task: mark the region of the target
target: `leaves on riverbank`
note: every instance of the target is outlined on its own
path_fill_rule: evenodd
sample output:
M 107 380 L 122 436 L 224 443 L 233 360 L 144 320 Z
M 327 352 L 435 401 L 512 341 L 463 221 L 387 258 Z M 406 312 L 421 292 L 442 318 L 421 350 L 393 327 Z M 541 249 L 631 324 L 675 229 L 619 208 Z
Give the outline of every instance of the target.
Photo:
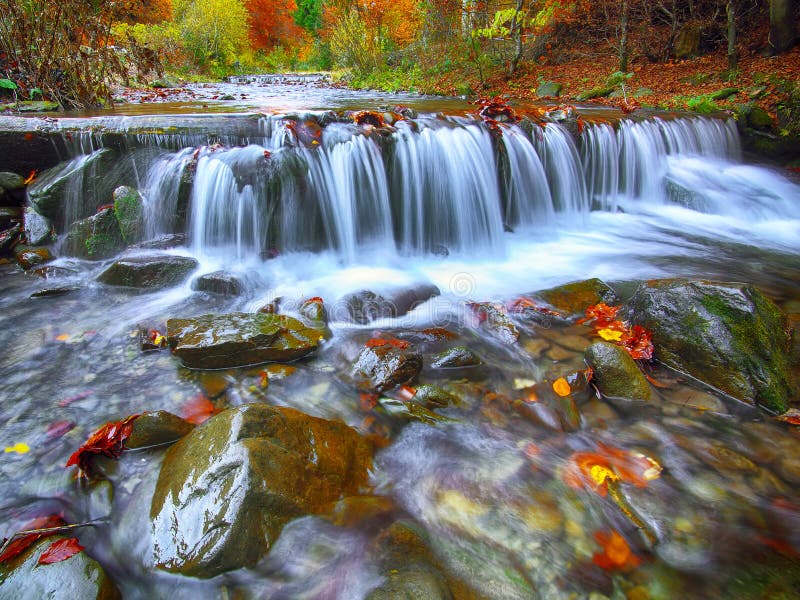
M 40 556 L 38 560 L 38 565 L 46 565 L 64 561 L 85 549 L 79 543 L 77 538 L 67 538 L 53 542 Z
M 136 414 L 128 416 L 120 421 L 107 423 L 94 432 L 69 458 L 66 467 L 77 465 L 79 476 L 84 477 L 91 475 L 93 456 L 102 455 L 116 460 L 124 450 L 124 441 L 130 436 L 133 426 L 133 421 L 140 415 Z

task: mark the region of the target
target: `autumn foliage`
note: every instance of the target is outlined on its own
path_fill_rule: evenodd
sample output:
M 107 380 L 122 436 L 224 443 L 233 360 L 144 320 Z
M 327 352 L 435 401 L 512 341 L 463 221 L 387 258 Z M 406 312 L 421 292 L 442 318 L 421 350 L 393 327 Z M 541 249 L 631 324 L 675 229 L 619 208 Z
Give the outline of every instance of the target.
M 95 456 L 100 455 L 115 459 L 119 457 L 124 450 L 124 442 L 130 435 L 133 428 L 133 422 L 139 415 L 130 415 L 118 422 L 107 423 L 94 432 L 68 459 L 66 467 L 77 465 L 79 469 L 79 475 L 83 477 L 92 474 L 92 461 Z
M 579 319 L 578 323 L 591 323 L 596 334 L 603 339 L 621 346 L 627 351 L 634 360 L 650 360 L 653 356 L 654 348 L 652 340 L 652 332 L 638 325 L 631 326 L 627 323 L 617 319 L 616 316 L 621 307 L 606 306 L 603 302 L 586 308 L 584 318 Z
M 574 452 L 569 459 L 563 473 L 563 478 L 566 484 L 575 489 L 588 489 L 596 492 L 601 496 L 606 496 L 608 492 L 608 485 L 617 482 L 629 483 L 637 487 L 644 487 L 651 481 L 660 477 L 662 468 L 654 459 L 635 451 L 630 451 L 598 443 L 597 450 L 592 452 L 586 451 Z
M 41 517 L 35 519 L 23 527 L 22 531 L 31 531 L 33 532 L 14 536 L 8 544 L 4 543 L 5 548 L 0 556 L 0 563 L 4 563 L 16 557 L 40 539 L 55 535 L 57 531 L 34 531 L 37 530 L 44 530 L 56 528 L 65 525 L 65 522 L 60 515 L 50 515 Z
M 294 0 L 248 0 L 244 3 L 248 13 L 249 36 L 254 50 L 268 50 L 280 44 L 295 46 L 304 39 L 304 32 L 295 22 L 292 16 L 298 8 Z

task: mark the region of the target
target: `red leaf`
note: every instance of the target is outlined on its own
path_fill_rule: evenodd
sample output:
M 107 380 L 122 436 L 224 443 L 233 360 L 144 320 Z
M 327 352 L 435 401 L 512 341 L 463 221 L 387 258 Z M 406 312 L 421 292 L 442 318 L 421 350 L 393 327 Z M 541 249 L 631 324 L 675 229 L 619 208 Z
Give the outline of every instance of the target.
M 186 402 L 181 409 L 180 416 L 190 423 L 197 425 L 201 424 L 220 411 L 207 397 L 202 394 L 198 394 Z
M 594 535 L 595 539 L 602 549 L 602 552 L 594 554 L 592 560 L 595 564 L 606 570 L 617 570 L 635 568 L 641 563 L 641 560 L 633 554 L 629 546 L 623 537 L 617 531 L 611 530 L 608 532 L 597 531 Z
M 634 325 L 622 340 L 622 345 L 634 360 L 649 360 L 653 357 L 654 347 L 652 341 L 652 333 L 648 330 L 638 325 Z
M 79 475 L 85 476 L 91 472 L 91 463 L 93 455 L 103 455 L 115 459 L 119 457 L 124 449 L 124 442 L 131 434 L 134 420 L 140 415 L 136 414 L 129 416 L 118 422 L 109 422 L 94 432 L 80 448 L 70 456 L 66 466 L 79 465 Z
M 68 538 L 54 541 L 41 555 L 38 560 L 38 564 L 42 565 L 51 564 L 66 560 L 85 549 L 79 543 L 77 538 Z
M 29 533 L 17 537 L 7 546 L 5 550 L 0 556 L 0 563 L 3 563 L 14 558 L 23 552 L 34 543 L 40 539 L 54 535 L 57 532 L 43 532 L 39 533 Z M 23 527 L 22 531 L 52 528 L 64 525 L 65 522 L 60 515 L 50 515 L 35 519 Z
M 383 338 L 378 337 L 369 339 L 365 344 L 367 348 L 372 348 L 386 346 L 392 346 L 401 349 L 405 349 L 409 347 L 409 343 L 405 341 L 390 337 L 388 338 Z
M 75 422 L 63 420 L 54 422 L 49 425 L 46 432 L 47 438 L 49 440 L 53 440 L 59 438 L 64 435 L 75 427 Z

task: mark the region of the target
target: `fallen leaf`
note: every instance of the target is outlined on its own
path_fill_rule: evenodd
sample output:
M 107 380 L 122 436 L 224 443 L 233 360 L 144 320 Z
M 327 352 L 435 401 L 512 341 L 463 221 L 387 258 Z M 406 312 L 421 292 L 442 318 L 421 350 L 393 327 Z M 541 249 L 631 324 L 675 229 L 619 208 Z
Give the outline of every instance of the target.
M 552 386 L 555 393 L 562 397 L 570 396 L 571 392 L 571 388 L 569 384 L 564 377 L 562 377 L 553 382 Z
M 598 329 L 597 333 L 603 340 L 609 341 L 618 342 L 622 340 L 624 332 L 619 330 L 608 328 Z
M 644 487 L 651 481 L 660 477 L 662 469 L 661 465 L 653 459 L 639 452 L 620 449 L 599 443 L 597 452 L 575 452 L 569 460 L 563 476 L 565 483 L 574 489 L 591 488 L 603 497 L 608 493 L 608 484 L 617 481 L 633 484 L 638 487 Z
M 779 420 L 788 423 L 792 425 L 800 425 L 800 409 L 792 408 L 784 413 L 776 417 Z
M 46 430 L 47 440 L 53 440 L 59 438 L 74 428 L 76 424 L 71 421 L 62 420 L 51 423 Z
M 594 534 L 595 540 L 602 547 L 602 552 L 595 553 L 592 559 L 593 563 L 606 570 L 621 570 L 635 568 L 641 564 L 641 560 L 634 555 L 626 541 L 616 530 L 611 530 L 607 532 L 599 531 Z
M 58 341 L 65 341 L 69 339 L 69 334 L 60 334 L 54 338 Z
M 365 344 L 367 348 L 371 348 L 387 346 L 392 346 L 401 349 L 405 349 L 409 347 L 409 343 L 405 341 L 394 338 L 383 338 L 377 337 L 369 339 Z
M 11 453 L 24 454 L 30 451 L 30 447 L 26 443 L 22 442 L 18 442 L 12 446 L 9 446 L 4 449 L 4 453 Z
M 93 456 L 100 455 L 115 459 L 119 457 L 124 450 L 124 441 L 130 436 L 133 426 L 133 421 L 140 415 L 136 414 L 127 417 L 120 421 L 107 423 L 94 432 L 69 458 L 66 467 L 77 465 L 79 469 L 79 476 L 84 477 L 90 474 Z
M 32 183 L 36 180 L 37 173 L 36 170 L 31 170 L 28 176 L 24 181 L 24 185 L 28 185 Z
M 38 564 L 43 565 L 61 562 L 70 558 L 84 549 L 79 543 L 77 538 L 68 538 L 54 541 L 41 555 L 38 560 Z
M 199 425 L 203 423 L 215 414 L 221 412 L 205 395 L 201 393 L 189 399 L 183 406 L 180 412 L 180 416 L 192 424 Z
M 34 543 L 40 539 L 54 535 L 57 532 L 36 532 L 26 533 L 13 537 L 13 541 L 8 544 L 2 554 L 0 554 L 0 563 L 3 563 L 17 556 L 23 552 Z M 26 531 L 46 529 L 63 526 L 65 522 L 61 516 L 57 515 L 51 515 L 37 518 L 27 524 L 21 531 Z

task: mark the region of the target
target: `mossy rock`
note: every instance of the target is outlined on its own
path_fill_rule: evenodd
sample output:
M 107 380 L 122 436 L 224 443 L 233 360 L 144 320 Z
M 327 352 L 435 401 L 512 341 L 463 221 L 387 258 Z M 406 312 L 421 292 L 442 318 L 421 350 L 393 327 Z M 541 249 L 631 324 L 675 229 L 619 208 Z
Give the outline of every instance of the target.
M 188 278 L 191 273 L 198 268 L 199 264 L 195 259 L 189 257 L 170 255 L 164 255 L 124 258 L 116 261 L 98 276 L 97 280 L 108 285 L 153 289 L 160 289 L 180 284 Z
M 618 86 L 614 86 L 602 85 L 580 93 L 576 96 L 576 100 L 582 101 L 609 96 L 616 88 Z
M 25 187 L 25 177 L 15 173 L 6 171 L 2 171 L 0 174 L 0 188 L 1 188 L 7 191 L 21 189 Z
M 365 490 L 372 457 L 372 445 L 354 430 L 342 423 L 309 416 L 293 409 L 259 404 L 250 404 L 223 411 L 192 431 L 167 451 L 151 503 L 155 563 L 160 568 L 196 577 L 209 578 L 230 570 L 252 567 L 266 554 L 288 520 L 304 515 L 323 513 L 341 497 L 357 495 Z
M 167 324 L 167 339 L 175 354 L 188 368 L 211 369 L 237 367 L 268 362 L 285 362 L 298 359 L 316 350 L 321 336 L 319 330 L 309 327 L 298 320 L 284 315 L 257 313 L 232 313 L 220 315 L 207 315 L 184 319 L 168 319 Z
M 118 223 L 111 208 L 107 208 L 90 217 L 73 223 L 67 236 L 67 253 L 73 256 L 94 260 L 99 260 L 110 258 L 124 248 L 124 243 Z
M 600 303 L 613 304 L 619 302 L 615 291 L 601 280 L 596 278 L 573 282 L 545 290 L 536 292 L 534 295 L 542 300 L 564 315 L 583 315 L 587 307 Z
M 375 346 L 365 346 L 361 351 L 352 367 L 349 378 L 359 390 L 371 393 L 380 393 L 411 381 L 416 377 L 422 368 L 422 355 L 409 348 L 400 348 L 390 344 Z
M 535 92 L 538 97 L 559 97 L 563 88 L 563 84 L 556 82 L 548 82 L 546 81 L 541 83 L 538 87 Z
M 607 342 L 598 342 L 588 347 L 585 352 L 586 363 L 594 370 L 594 380 L 600 392 L 605 396 L 625 398 L 635 400 L 650 401 L 652 393 L 649 384 L 639 368 L 624 348 Z
M 191 432 L 195 426 L 187 421 L 176 415 L 166 411 L 144 412 L 134 420 L 131 434 L 125 442 L 125 448 L 133 449 L 164 445 L 175 442 Z
M 762 406 L 776 412 L 785 412 L 798 397 L 798 391 L 791 379 L 788 357 L 790 346 L 786 317 L 774 303 L 753 286 L 741 284 L 668 279 L 647 282 L 641 285 L 629 302 L 628 316 L 632 324 L 638 324 L 652 331 L 656 358 L 671 367 L 684 372 L 742 401 Z
M 132 244 L 142 240 L 144 228 L 144 208 L 142 196 L 136 189 L 128 186 L 120 186 L 113 191 L 113 206 L 114 214 L 117 220 L 122 237 L 126 244 Z
M 773 120 L 767 111 L 758 106 L 753 106 L 749 111 L 747 115 L 747 124 L 751 127 L 762 130 L 769 130 L 773 128 L 774 124 Z
M 23 269 L 27 270 L 51 261 L 55 258 L 47 248 L 41 247 L 35 247 L 19 245 L 14 248 L 15 257 L 18 263 Z
M 709 94 L 709 99 L 713 101 L 725 100 L 738 93 L 740 89 L 736 88 L 725 88 Z
M 121 598 L 119 591 L 100 565 L 83 550 L 64 561 L 43 565 L 38 564 L 39 557 L 53 542 L 67 538 L 60 536 L 52 536 L 41 540 L 34 544 L 21 554 L 0 566 L 0 600 L 41 599 L 47 598 L 60 599 L 115 600 Z

